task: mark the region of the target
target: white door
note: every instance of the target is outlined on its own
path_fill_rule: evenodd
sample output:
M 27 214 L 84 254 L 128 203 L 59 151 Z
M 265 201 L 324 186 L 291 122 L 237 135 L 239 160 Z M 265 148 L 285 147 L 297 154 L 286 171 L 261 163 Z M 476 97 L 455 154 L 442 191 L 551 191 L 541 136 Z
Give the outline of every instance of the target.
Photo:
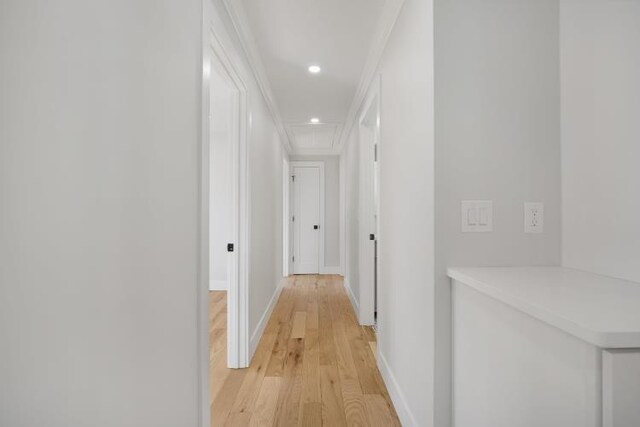
M 294 274 L 318 274 L 320 261 L 321 205 L 321 169 L 317 167 L 294 167 L 293 172 L 293 228 L 294 240 L 293 265 Z

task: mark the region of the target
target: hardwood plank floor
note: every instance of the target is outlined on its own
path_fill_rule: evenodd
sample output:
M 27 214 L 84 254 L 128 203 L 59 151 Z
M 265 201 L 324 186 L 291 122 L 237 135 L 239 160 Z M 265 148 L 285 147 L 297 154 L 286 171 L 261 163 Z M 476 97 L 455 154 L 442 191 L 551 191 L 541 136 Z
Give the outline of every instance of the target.
M 313 275 L 288 278 L 249 368 L 238 370 L 226 369 L 226 292 L 210 291 L 210 378 L 212 426 L 401 426 L 376 364 L 375 349 L 375 333 L 372 328 L 358 326 L 356 317 L 339 276 Z

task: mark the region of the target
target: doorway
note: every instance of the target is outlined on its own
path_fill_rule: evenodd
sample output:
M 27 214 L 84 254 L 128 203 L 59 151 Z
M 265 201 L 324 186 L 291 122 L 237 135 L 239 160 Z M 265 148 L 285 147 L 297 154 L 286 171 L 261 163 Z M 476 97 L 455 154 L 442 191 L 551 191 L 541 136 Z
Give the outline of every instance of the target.
M 361 325 L 370 325 L 376 327 L 378 318 L 378 291 L 380 240 L 380 185 L 380 111 L 379 80 L 372 85 L 373 90 L 367 98 L 359 120 L 360 164 L 360 198 L 359 202 L 360 236 L 359 266 L 361 280 L 359 318 Z
M 246 142 L 248 122 L 246 85 L 237 65 L 239 61 L 223 47 L 229 43 L 224 33 L 217 33 L 215 29 L 220 27 L 219 18 L 206 7 L 203 40 L 203 152 L 202 172 L 203 228 L 205 234 L 202 238 L 203 243 L 202 276 L 206 278 L 207 300 L 207 327 L 201 339 L 207 343 L 207 364 L 210 375 L 214 374 L 213 365 L 229 368 L 245 368 L 249 362 L 247 279 L 248 221 Z M 210 386 L 216 383 L 209 378 Z M 216 390 L 209 389 L 209 395 Z
M 291 262 L 293 274 L 319 274 L 324 262 L 324 203 L 325 199 L 324 188 L 324 162 L 291 162 L 291 207 L 292 251 Z
M 209 224 L 210 240 L 210 269 L 209 273 L 210 283 L 209 291 L 214 292 L 227 293 L 232 283 L 236 287 L 235 278 L 229 273 L 233 268 L 234 256 L 228 245 L 234 242 L 233 231 L 235 227 L 234 221 L 232 161 L 232 154 L 233 141 L 236 137 L 237 114 L 235 114 L 238 94 L 236 89 L 226 78 L 224 71 L 218 61 L 214 59 L 212 63 L 210 90 L 210 197 L 210 220 Z

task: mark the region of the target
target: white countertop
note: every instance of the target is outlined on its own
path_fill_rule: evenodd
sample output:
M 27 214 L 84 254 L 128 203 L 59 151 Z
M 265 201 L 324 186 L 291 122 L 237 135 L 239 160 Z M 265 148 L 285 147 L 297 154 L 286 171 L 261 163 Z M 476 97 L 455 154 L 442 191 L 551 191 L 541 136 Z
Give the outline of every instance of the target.
M 492 268 L 448 268 L 449 277 L 531 316 L 601 348 L 640 348 L 640 283 L 626 281 L 576 270 L 559 267 L 516 267 Z

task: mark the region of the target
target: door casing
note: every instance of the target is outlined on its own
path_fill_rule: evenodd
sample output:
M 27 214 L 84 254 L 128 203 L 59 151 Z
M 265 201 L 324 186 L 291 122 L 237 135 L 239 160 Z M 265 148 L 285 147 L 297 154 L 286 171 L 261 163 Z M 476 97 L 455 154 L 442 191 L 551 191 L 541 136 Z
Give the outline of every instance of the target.
M 199 340 L 198 357 L 201 405 L 200 411 L 203 425 L 207 425 L 210 416 L 209 395 L 209 308 L 208 303 L 210 254 L 209 250 L 210 174 L 210 78 L 213 71 L 213 61 L 217 61 L 218 68 L 224 71 L 225 77 L 236 94 L 232 108 L 233 126 L 231 146 L 231 179 L 232 229 L 229 243 L 234 245 L 233 252 L 229 252 L 228 265 L 229 288 L 227 298 L 227 367 L 232 368 L 243 368 L 249 365 L 248 299 L 249 221 L 249 209 L 247 140 L 249 121 L 246 79 L 241 70 L 241 60 L 233 50 L 229 50 L 225 47 L 233 45 L 223 28 L 225 26 L 206 0 L 203 4 L 202 96 L 202 116 L 200 188 L 200 216 L 199 248 L 198 331 Z
M 374 184 L 380 182 L 378 174 L 381 166 L 380 150 L 381 146 L 380 81 L 380 75 L 373 82 L 369 93 L 365 101 L 358 123 L 360 151 L 359 221 L 360 225 L 359 236 L 359 258 L 360 298 L 358 318 L 361 325 L 374 325 L 376 321 L 375 311 L 376 307 L 375 271 L 376 267 L 374 260 L 376 241 L 378 248 L 378 262 L 377 271 L 379 279 L 382 240 L 379 210 L 374 192 Z M 377 143 L 378 169 L 374 171 L 374 147 Z M 369 240 L 372 233 L 375 237 L 375 241 Z M 378 188 L 378 199 L 379 201 L 381 188 Z

